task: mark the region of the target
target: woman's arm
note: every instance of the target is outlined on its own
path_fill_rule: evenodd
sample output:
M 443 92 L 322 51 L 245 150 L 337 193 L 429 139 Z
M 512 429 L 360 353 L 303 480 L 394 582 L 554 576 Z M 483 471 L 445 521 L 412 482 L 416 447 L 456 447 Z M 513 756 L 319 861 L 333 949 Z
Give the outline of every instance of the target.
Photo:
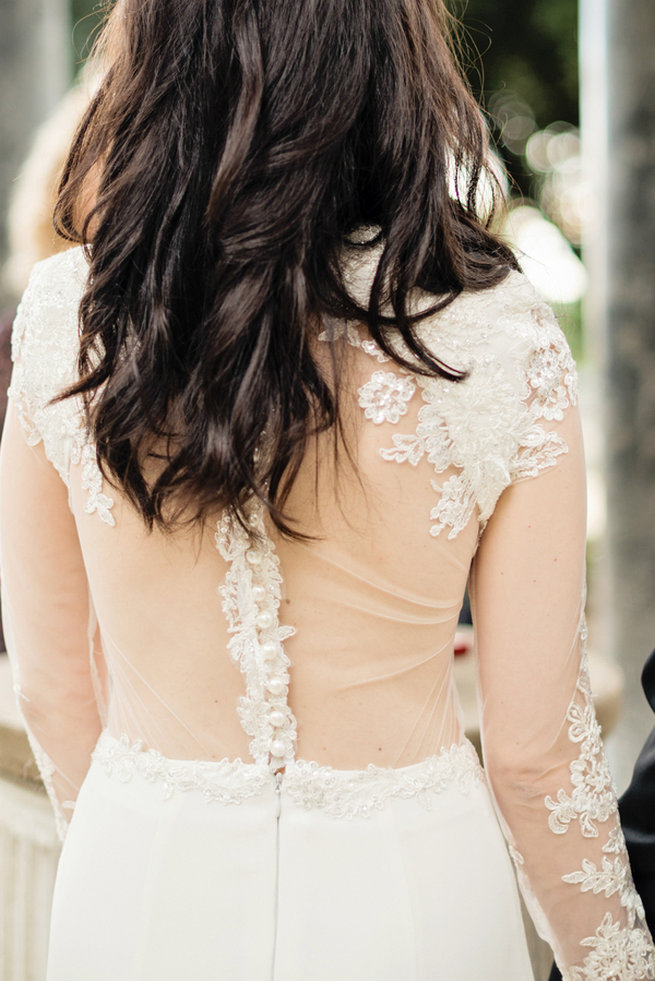
M 482 729 L 485 764 L 500 818 L 508 837 L 526 902 L 540 933 L 551 943 L 565 980 L 601 981 L 618 977 L 625 981 L 655 977 L 655 954 L 631 876 L 618 818 L 617 805 L 594 714 L 586 667 L 583 607 L 585 543 L 585 472 L 577 409 L 570 407 L 555 427 L 568 448 L 555 465 L 533 479 L 516 482 L 503 493 L 483 535 L 476 558 L 472 580 L 473 611 L 479 657 Z
M 94 695 L 90 667 L 88 585 L 73 518 L 68 507 L 67 488 L 45 455 L 43 444 L 28 446 L 14 403 L 10 400 L 0 452 L 0 532 L 3 623 L 20 707 L 36 758 L 56 812 L 58 829 L 62 837 L 74 802 L 90 763 L 90 754 L 102 728 Z

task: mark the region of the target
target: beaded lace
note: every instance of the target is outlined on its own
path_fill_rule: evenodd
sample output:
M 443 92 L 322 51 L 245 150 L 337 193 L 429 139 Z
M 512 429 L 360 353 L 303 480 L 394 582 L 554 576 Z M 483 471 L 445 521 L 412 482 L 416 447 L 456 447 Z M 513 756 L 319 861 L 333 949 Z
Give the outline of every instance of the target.
M 435 806 L 435 797 L 452 787 L 465 794 L 485 780 L 476 753 L 469 742 L 443 750 L 439 755 L 410 767 L 394 769 L 371 766 L 364 770 L 343 771 L 302 760 L 290 762 L 284 774 L 283 792 L 298 806 L 308 810 L 316 808 L 336 819 L 369 818 L 391 799 L 415 799 L 428 810 Z M 93 754 L 109 776 L 127 784 L 137 776 L 161 786 L 163 798 L 168 799 L 179 793 L 197 792 L 209 803 L 238 804 L 276 786 L 269 766 L 240 760 L 201 761 L 171 760 L 137 742 L 132 745 L 125 735 L 118 740 L 104 732 Z

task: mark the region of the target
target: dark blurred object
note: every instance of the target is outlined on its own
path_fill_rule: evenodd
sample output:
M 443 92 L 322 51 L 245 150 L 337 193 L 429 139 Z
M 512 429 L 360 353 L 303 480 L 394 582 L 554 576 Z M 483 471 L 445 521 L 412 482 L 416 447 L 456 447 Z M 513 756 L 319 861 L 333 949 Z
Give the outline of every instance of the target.
M 468 589 L 468 587 L 465 593 L 463 604 L 459 616 L 459 624 L 472 624 L 472 619 Z
M 647 922 L 651 933 L 655 935 L 655 727 L 646 740 L 635 765 L 631 782 L 619 801 L 621 819 L 630 857 L 635 884 L 644 903 Z M 642 688 L 651 707 L 655 712 L 655 650 L 645 664 L 642 674 Z

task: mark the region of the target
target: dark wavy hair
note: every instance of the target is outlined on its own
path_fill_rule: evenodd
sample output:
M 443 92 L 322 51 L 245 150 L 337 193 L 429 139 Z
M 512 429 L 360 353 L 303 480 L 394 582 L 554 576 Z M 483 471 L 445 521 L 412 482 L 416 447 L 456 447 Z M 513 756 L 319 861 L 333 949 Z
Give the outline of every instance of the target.
M 55 218 L 60 234 L 89 246 L 90 278 L 81 305 L 80 381 L 63 396 L 82 395 L 102 472 L 126 493 L 148 524 L 170 529 L 179 520 L 201 520 L 229 507 L 243 520 L 253 494 L 262 501 L 283 533 L 297 534 L 283 507 L 311 437 L 339 424 L 339 345 L 332 345 L 333 369 L 327 379 L 314 356 L 313 339 L 329 317 L 357 319 L 396 362 L 403 363 L 390 338 L 400 333 L 420 370 L 456 381 L 460 376 L 423 346 L 408 301 L 415 286 L 435 296 L 434 310 L 447 304 L 463 290 L 479 290 L 499 282 L 517 261 L 476 214 L 481 178 L 492 182 L 484 121 L 456 68 L 448 38 L 448 14 L 438 0 L 123 0 L 107 22 L 105 76 L 80 126 L 64 172 Z M 368 307 L 361 307 L 348 291 L 343 268 L 344 245 L 362 225 L 379 229 L 375 240 L 352 248 L 382 248 Z M 84 207 L 93 187 L 93 207 Z

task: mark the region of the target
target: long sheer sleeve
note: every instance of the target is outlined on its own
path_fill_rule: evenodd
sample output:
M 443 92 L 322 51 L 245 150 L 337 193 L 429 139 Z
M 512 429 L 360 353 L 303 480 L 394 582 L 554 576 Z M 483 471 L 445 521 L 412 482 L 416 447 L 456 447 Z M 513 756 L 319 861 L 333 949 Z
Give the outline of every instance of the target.
M 57 314 L 56 293 L 39 291 L 39 278 L 44 273 L 39 267 L 22 303 L 14 329 L 14 370 L 0 456 L 0 550 L 3 622 L 18 702 L 41 774 L 54 807 L 58 830 L 63 837 L 73 804 L 90 763 L 90 754 L 101 729 L 91 670 L 89 628 L 91 614 L 88 585 L 74 520 L 68 505 L 68 489 L 63 479 L 72 444 L 47 430 L 40 420 L 47 418 L 48 398 L 63 386 L 63 358 L 53 356 L 53 345 L 65 324 Z M 75 319 L 68 333 L 76 339 Z
M 32 448 L 27 444 L 14 405 L 10 402 L 0 454 L 0 526 L 3 620 L 18 702 L 41 774 L 55 810 L 58 830 L 62 838 L 71 809 L 90 762 L 90 754 L 101 728 L 91 677 L 88 634 L 89 614 L 88 588 L 73 519 L 67 504 L 67 490 L 40 445 Z
M 639 897 L 635 891 L 619 821 L 616 799 L 593 708 L 586 663 L 584 614 L 585 476 L 579 421 L 576 407 L 569 407 L 552 429 L 567 448 L 555 464 L 532 479 L 515 482 L 502 495 L 482 537 L 472 575 L 473 608 L 479 658 L 482 732 L 485 763 L 501 820 L 506 832 L 526 903 L 540 934 L 550 943 L 565 981 L 630 981 L 655 977 L 655 956 Z

